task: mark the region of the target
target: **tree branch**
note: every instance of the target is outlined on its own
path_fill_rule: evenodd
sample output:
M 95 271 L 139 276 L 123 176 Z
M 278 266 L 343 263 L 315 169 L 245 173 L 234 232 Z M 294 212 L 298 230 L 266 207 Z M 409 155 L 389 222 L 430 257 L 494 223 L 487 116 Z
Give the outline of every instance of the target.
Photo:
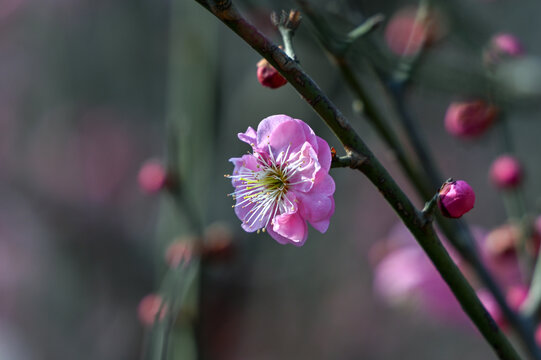
M 196 0 L 230 28 L 275 67 L 313 108 L 331 129 L 342 143 L 347 153 L 355 158 L 351 167 L 360 170 L 373 183 L 416 238 L 454 294 L 462 307 L 500 358 L 504 360 L 519 360 L 519 356 L 479 300 L 476 294 L 453 261 L 430 225 L 425 226 L 422 216 L 351 126 L 347 120 L 310 77 L 295 62 L 240 15 L 230 0 L 212 1 Z

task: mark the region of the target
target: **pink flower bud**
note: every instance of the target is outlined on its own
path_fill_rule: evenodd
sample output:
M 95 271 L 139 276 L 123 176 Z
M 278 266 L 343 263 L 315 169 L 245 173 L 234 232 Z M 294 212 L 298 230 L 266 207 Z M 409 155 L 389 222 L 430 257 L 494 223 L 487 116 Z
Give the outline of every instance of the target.
M 446 182 L 441 188 L 439 192 L 438 205 L 443 215 L 452 218 L 459 218 L 463 215 L 468 212 L 474 207 L 475 199 L 475 194 L 473 190 L 467 182 L 460 180 L 456 181 Z
M 429 46 L 443 36 L 446 27 L 443 23 L 440 14 L 434 12 L 430 12 L 425 19 L 417 20 L 417 7 L 408 6 L 403 8 L 394 14 L 386 26 L 384 37 L 388 47 L 391 51 L 397 55 L 403 55 L 410 56 L 415 54 L 421 50 L 424 46 Z
M 506 33 L 501 33 L 494 36 L 491 41 L 491 47 L 495 50 L 502 54 L 513 57 L 519 56 L 523 54 L 524 50 L 522 45 L 518 39 L 513 35 Z
M 287 83 L 287 80 L 265 59 L 263 59 L 257 63 L 257 77 L 259 82 L 264 86 L 273 89 L 279 88 Z
M 181 263 L 187 264 L 192 259 L 194 252 L 193 245 L 191 244 L 195 243 L 195 239 L 188 237 L 184 238 L 181 238 L 176 241 L 170 245 L 166 251 L 165 258 L 166 262 L 170 268 L 177 268 Z
M 520 231 L 516 226 L 509 224 L 505 224 L 494 229 L 487 235 L 484 243 L 484 247 L 488 255 L 492 258 L 502 260 L 510 257 L 514 257 L 515 255 L 516 246 L 520 236 Z
M 493 162 L 489 171 L 489 175 L 490 179 L 495 186 L 501 189 L 508 189 L 513 188 L 517 186 L 522 182 L 523 174 L 522 167 L 519 161 L 514 157 L 510 155 L 502 155 Z
M 506 58 L 515 58 L 520 56 L 524 54 L 524 50 L 522 45 L 518 39 L 514 36 L 510 34 L 505 33 L 501 33 L 494 36 L 491 40 L 489 44 L 485 49 L 483 53 L 483 58 L 486 65 L 492 66 L 497 64 Z
M 158 160 L 153 159 L 144 163 L 140 170 L 138 174 L 138 181 L 140 188 L 144 191 L 148 193 L 156 193 L 166 187 L 168 180 L 167 172 L 162 163 Z
M 145 326 L 149 327 L 153 325 L 155 321 L 159 312 L 158 320 L 163 320 L 167 312 L 167 305 L 165 304 L 162 305 L 162 299 L 159 295 L 155 294 L 148 294 L 139 303 L 137 311 L 140 322 Z
M 497 113 L 497 108 L 482 101 L 478 100 L 477 101 L 467 102 L 455 102 L 450 105 L 447 110 L 444 121 L 446 130 L 451 134 L 458 137 L 471 138 L 478 136 L 485 132 L 495 120 Z

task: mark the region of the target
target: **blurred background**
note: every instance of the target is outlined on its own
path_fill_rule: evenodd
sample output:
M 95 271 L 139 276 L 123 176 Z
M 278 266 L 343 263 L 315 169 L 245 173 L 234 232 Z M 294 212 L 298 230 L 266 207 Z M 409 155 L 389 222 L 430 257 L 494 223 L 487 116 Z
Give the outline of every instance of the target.
M 331 171 L 336 183 L 336 210 L 326 235 L 312 230 L 303 248 L 279 245 L 266 234 L 244 234 L 232 209 L 231 183 L 222 176 L 233 171 L 228 159 L 250 151 L 235 135 L 270 115 L 283 113 L 303 120 L 342 154 L 338 141 L 306 103 L 288 86 L 275 90 L 262 87 L 256 79 L 256 64 L 261 57 L 192 0 L 0 0 L 0 307 L 0 359 L 143 359 L 152 337 L 138 319 L 138 304 L 145 295 L 160 291 L 166 271 L 164 255 L 168 245 L 183 236 L 194 235 L 185 214 L 167 194 L 146 194 L 138 187 L 137 176 L 142 163 L 149 158 L 174 160 L 182 175 L 183 185 L 204 228 L 218 221 L 231 232 L 235 250 L 227 261 L 206 264 L 199 282 L 200 340 L 206 359 L 472 359 L 493 359 L 493 353 L 467 321 L 452 323 L 432 315 L 418 306 L 391 306 L 373 292 L 373 245 L 388 237 L 398 220 L 376 190 L 361 174 L 344 168 Z M 541 6 L 536 0 L 460 0 L 449 6 L 434 0 L 440 12 L 437 24 L 445 34 L 428 50 L 405 100 L 445 177 L 466 179 L 476 191 L 477 204 L 465 220 L 486 231 L 503 223 L 506 217 L 502 199 L 486 179 L 491 162 L 502 150 L 501 136 L 495 128 L 475 141 L 460 141 L 447 134 L 442 121 L 450 101 L 488 95 L 483 73 L 482 51 L 493 34 L 507 31 L 520 38 L 531 62 L 507 69 L 502 81 L 511 78 L 513 94 L 504 93 L 510 138 L 527 171 L 525 187 L 529 209 L 538 212 L 540 172 L 538 139 L 541 129 L 535 104 L 539 90 L 540 71 L 536 57 L 541 49 L 534 28 Z M 341 109 L 418 206 L 422 205 L 385 145 L 352 106 L 353 97 L 320 46 L 307 21 L 296 32 L 295 49 L 302 66 Z M 385 38 L 385 28 L 394 13 L 416 1 L 311 1 L 341 31 L 354 27 L 370 14 L 383 13 L 387 20 L 372 36 L 387 57 L 394 56 Z M 281 40 L 269 20 L 270 12 L 297 6 L 293 1 L 237 1 L 243 13 L 267 35 L 277 42 Z M 362 80 L 377 93 L 378 84 L 362 71 L 366 55 L 361 44 L 349 53 Z M 193 342 L 176 344 L 171 359 L 188 359 Z M 385 98 L 378 105 L 388 110 Z

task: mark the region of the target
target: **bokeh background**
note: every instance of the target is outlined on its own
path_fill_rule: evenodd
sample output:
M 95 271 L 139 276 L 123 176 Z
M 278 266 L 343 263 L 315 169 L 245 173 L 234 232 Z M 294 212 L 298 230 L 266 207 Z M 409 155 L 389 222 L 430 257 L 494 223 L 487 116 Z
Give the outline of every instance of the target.
M 312 231 L 304 247 L 281 246 L 265 234 L 244 234 L 231 208 L 231 183 L 222 176 L 233 169 L 227 160 L 250 150 L 235 135 L 270 115 L 283 113 L 305 121 L 341 153 L 339 143 L 307 104 L 288 86 L 273 91 L 262 87 L 255 78 L 258 55 L 192 0 L 0 0 L 0 359 L 19 360 L 48 359 L 140 359 L 151 337 L 137 319 L 137 305 L 143 296 L 159 290 L 165 273 L 163 256 L 168 244 L 178 237 L 192 233 L 183 214 L 167 195 L 145 195 L 137 186 L 137 170 L 146 159 L 176 156 L 185 177 L 184 188 L 195 204 L 197 215 L 206 226 L 214 222 L 226 223 L 234 237 L 235 255 L 225 263 L 211 264 L 204 270 L 200 303 L 202 344 L 206 359 L 493 359 L 493 352 L 471 326 L 446 323 L 414 307 L 392 308 L 374 294 L 370 251 L 374 243 L 386 237 L 398 219 L 369 182 L 361 174 L 345 169 L 331 170 L 337 184 L 335 214 L 326 235 Z M 446 134 L 442 121 L 449 102 L 486 91 L 485 84 L 475 80 L 482 75 L 482 48 L 493 34 L 504 31 L 518 35 L 531 57 L 541 52 L 535 28 L 541 5 L 534 0 L 462 0 L 441 8 L 449 33 L 429 50 L 406 101 L 445 176 L 468 180 L 477 193 L 476 208 L 466 216 L 469 223 L 489 230 L 505 221 L 503 202 L 486 178 L 489 166 L 503 145 L 496 129 L 476 141 L 462 142 Z M 308 24 L 302 24 L 295 37 L 295 49 L 303 67 L 342 110 L 418 206 L 422 206 L 387 149 L 364 120 L 353 111 L 351 94 L 321 49 Z M 541 130 L 535 101 L 511 103 L 507 114 L 517 154 L 527 167 L 526 191 L 530 209 L 538 211 L 540 174 L 538 138 Z M 379 12 L 388 17 L 411 1 L 313 1 L 337 24 L 357 24 L 365 17 Z M 268 19 L 271 11 L 295 7 L 291 1 L 237 1 L 244 14 L 275 41 L 281 40 Z M 363 78 L 363 52 L 361 47 L 352 49 L 351 58 Z M 384 46 L 382 28 L 373 35 Z M 189 358 L 179 350 L 173 359 Z M 166 146 L 173 133 L 175 147 Z M 364 80 L 377 91 L 377 84 Z M 379 105 L 388 108 L 384 98 Z

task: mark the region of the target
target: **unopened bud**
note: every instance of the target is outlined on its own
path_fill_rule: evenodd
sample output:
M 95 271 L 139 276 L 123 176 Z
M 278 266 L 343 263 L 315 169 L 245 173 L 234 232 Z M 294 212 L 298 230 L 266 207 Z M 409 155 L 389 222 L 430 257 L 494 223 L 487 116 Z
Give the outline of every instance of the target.
M 415 54 L 421 50 L 424 46 L 429 46 L 441 38 L 445 32 L 445 25 L 441 15 L 434 11 L 430 11 L 423 16 L 418 16 L 418 7 L 405 7 L 394 14 L 386 26 L 384 35 L 386 43 L 391 51 L 397 55 L 403 55 L 410 56 Z
M 159 295 L 155 294 L 148 294 L 139 303 L 137 311 L 139 320 L 144 326 L 151 327 L 154 323 L 156 319 L 163 320 L 168 311 L 167 306 Z
M 521 184 L 523 177 L 523 171 L 520 162 L 514 157 L 510 155 L 502 155 L 495 160 L 490 167 L 489 174 L 490 179 L 495 186 L 501 189 L 509 189 L 514 188 Z
M 148 193 L 156 193 L 163 189 L 167 186 L 168 180 L 168 175 L 166 170 L 162 163 L 159 160 L 153 159 L 145 162 L 139 171 L 138 176 L 138 181 L 140 188 L 144 191 Z
M 447 110 L 444 121 L 446 130 L 451 134 L 458 137 L 469 138 L 477 137 L 482 134 L 491 126 L 495 119 L 497 114 L 497 108 L 482 101 L 478 100 L 479 101 L 465 102 L 455 102 L 450 105 Z
M 230 228 L 226 223 L 212 223 L 205 231 L 204 242 L 201 251 L 201 256 L 209 260 L 228 260 L 233 254 L 234 249 L 233 242 L 233 236 Z
M 257 63 L 257 77 L 259 82 L 264 86 L 273 89 L 279 88 L 287 83 L 287 80 L 265 59 L 263 59 Z
M 444 183 L 439 192 L 438 201 L 438 205 L 443 215 L 452 218 L 459 218 L 463 215 L 468 212 L 474 207 L 475 199 L 475 194 L 472 188 L 467 182 L 460 180 L 456 181 L 451 181 Z
M 516 226 L 509 224 L 505 224 L 492 230 L 485 238 L 484 247 L 489 256 L 495 259 L 505 259 L 515 255 L 516 246 L 520 236 L 519 230 Z
M 524 50 L 522 45 L 518 38 L 513 35 L 506 33 L 501 33 L 494 36 L 491 40 L 488 45 L 485 49 L 483 53 L 483 58 L 486 65 L 496 65 L 506 58 L 515 58 L 524 55 Z
M 193 245 L 195 242 L 195 240 L 191 238 L 180 238 L 169 246 L 166 252 L 165 257 L 166 262 L 170 268 L 177 268 L 181 264 L 187 264 L 192 259 L 194 251 L 193 250 Z
M 494 36 L 491 41 L 491 44 L 493 48 L 503 54 L 514 57 L 524 54 L 524 50 L 522 45 L 518 38 L 513 35 L 506 33 L 502 33 Z

